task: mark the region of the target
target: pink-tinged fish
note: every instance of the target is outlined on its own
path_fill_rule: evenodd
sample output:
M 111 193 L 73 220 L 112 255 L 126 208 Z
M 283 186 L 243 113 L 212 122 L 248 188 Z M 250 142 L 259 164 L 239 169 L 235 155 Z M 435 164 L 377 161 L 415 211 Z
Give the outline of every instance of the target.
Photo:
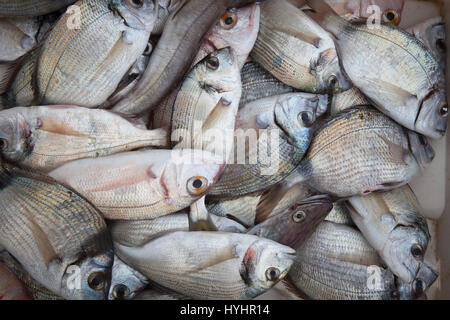
M 107 219 L 141 219 L 154 218 L 175 212 L 190 206 L 194 202 L 206 194 L 216 181 L 224 165 L 223 161 L 206 151 L 185 149 L 183 150 L 151 150 L 123 153 L 102 158 L 78 160 L 64 165 L 50 172 L 49 175 L 58 181 L 71 187 L 82 195 L 98 208 Z
M 11 272 L 7 268 L 0 264 L 0 300 L 30 300 L 31 298 L 26 288 L 22 282 Z

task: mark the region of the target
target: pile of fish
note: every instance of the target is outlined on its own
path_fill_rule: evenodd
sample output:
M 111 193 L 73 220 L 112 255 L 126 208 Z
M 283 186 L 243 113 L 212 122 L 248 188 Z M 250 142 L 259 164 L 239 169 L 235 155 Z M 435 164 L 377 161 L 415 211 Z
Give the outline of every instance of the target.
M 441 139 L 446 131 L 448 111 L 445 88 L 445 36 L 442 18 L 431 19 L 407 31 L 399 28 L 404 1 L 332 0 L 99 0 L 0 0 L 0 299 L 253 299 L 278 285 L 298 297 L 313 299 L 423 299 L 438 276 L 437 268 L 424 258 L 430 238 L 426 217 L 408 183 L 430 164 L 435 154 L 427 139 Z

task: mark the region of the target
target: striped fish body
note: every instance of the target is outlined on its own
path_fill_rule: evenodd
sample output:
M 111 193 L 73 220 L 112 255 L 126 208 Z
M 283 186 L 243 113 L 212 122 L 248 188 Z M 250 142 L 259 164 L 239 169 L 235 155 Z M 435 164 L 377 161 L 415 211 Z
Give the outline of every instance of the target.
M 22 0 L 18 1 L 10 0 L 0 0 L 0 17 L 12 17 L 35 16 L 39 16 L 47 14 L 56 11 L 65 7 L 75 2 L 77 0 Z

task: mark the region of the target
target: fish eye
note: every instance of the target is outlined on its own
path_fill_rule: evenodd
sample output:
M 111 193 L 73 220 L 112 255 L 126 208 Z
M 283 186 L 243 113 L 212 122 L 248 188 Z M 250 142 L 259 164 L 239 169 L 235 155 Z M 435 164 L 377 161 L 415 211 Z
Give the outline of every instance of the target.
M 339 83 L 338 78 L 334 75 L 333 75 L 329 77 L 327 83 L 329 88 L 331 89 L 335 89 L 337 88 Z
M 413 282 L 412 287 L 413 291 L 418 295 L 422 294 L 426 290 L 426 286 L 425 282 L 421 279 L 415 279 Z
M 419 134 L 418 137 L 419 141 L 421 145 L 427 145 L 427 141 L 423 135 Z
M 113 288 L 112 295 L 116 300 L 122 300 L 129 296 L 130 292 L 129 288 L 126 286 L 122 284 L 118 284 Z
M 446 44 L 444 40 L 445 39 L 437 39 L 436 42 L 436 49 L 441 53 L 445 53 L 446 51 Z
M 442 118 L 447 117 L 448 113 L 448 104 L 445 102 L 444 102 L 440 105 L 439 110 L 439 114 Z
M 218 58 L 216 57 L 210 57 L 207 61 L 207 67 L 212 70 L 216 70 L 218 69 L 220 64 Z
M 144 2 L 144 0 L 128 0 L 129 3 L 132 7 L 137 8 L 141 8 L 143 6 Z
M 397 25 L 399 21 L 399 17 L 398 13 L 395 10 L 389 9 L 384 12 L 383 17 L 384 21 L 392 24 Z
M 208 185 L 208 181 L 205 177 L 199 176 L 195 177 L 193 177 L 188 180 L 187 185 L 187 189 L 190 194 L 195 195 L 200 195 L 205 192 L 206 189 Z
M 146 47 L 144 52 L 143 53 L 144 56 L 150 56 L 151 53 L 153 49 L 153 44 L 150 42 L 149 41 Z
M 8 141 L 5 139 L 0 139 L 0 151 L 3 151 L 7 149 L 8 147 Z
M 95 272 L 91 274 L 90 274 L 88 278 L 88 284 L 91 289 L 99 291 L 103 290 L 105 286 L 105 277 L 104 273 L 100 272 Z
M 229 30 L 233 28 L 237 23 L 237 17 L 234 12 L 229 11 L 223 15 L 220 19 L 220 23 L 223 28 L 227 30 Z
M 306 213 L 304 211 L 300 210 L 295 212 L 294 212 L 292 216 L 293 221 L 297 223 L 303 222 L 306 218 Z
M 411 252 L 413 256 L 417 259 L 421 259 L 422 258 L 424 253 L 423 250 L 422 246 L 421 246 L 418 244 L 414 244 L 411 248 Z
M 313 115 L 312 113 L 307 111 L 304 111 L 298 114 L 298 120 L 299 124 L 305 126 L 305 127 L 309 127 L 312 125 L 313 121 Z
M 280 270 L 274 267 L 271 267 L 267 269 L 265 275 L 266 273 L 266 276 L 267 280 L 272 281 L 277 281 L 280 275 Z

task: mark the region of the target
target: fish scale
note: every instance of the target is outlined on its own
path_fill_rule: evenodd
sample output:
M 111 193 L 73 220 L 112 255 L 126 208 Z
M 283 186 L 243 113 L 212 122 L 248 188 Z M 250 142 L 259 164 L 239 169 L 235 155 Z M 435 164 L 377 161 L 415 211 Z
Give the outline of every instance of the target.
M 32 16 L 37 16 L 44 15 L 51 12 L 56 11 L 65 7 L 77 1 L 75 0 L 22 0 L 18 1 L 4 0 L 0 0 L 0 17 L 9 17 Z

